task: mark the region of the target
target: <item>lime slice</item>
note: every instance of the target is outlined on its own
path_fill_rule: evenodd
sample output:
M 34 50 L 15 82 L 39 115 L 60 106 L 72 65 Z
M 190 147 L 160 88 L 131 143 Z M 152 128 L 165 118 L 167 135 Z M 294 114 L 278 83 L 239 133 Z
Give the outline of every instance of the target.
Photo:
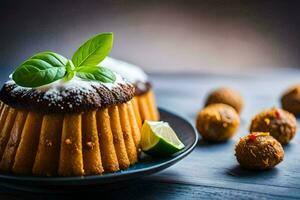
M 141 144 L 142 150 L 146 153 L 150 155 L 163 157 L 171 155 L 179 151 L 185 147 L 183 143 L 179 140 L 176 134 L 172 128 L 171 128 L 167 122 L 161 122 L 163 121 L 158 122 L 150 121 L 145 120 L 141 130 Z

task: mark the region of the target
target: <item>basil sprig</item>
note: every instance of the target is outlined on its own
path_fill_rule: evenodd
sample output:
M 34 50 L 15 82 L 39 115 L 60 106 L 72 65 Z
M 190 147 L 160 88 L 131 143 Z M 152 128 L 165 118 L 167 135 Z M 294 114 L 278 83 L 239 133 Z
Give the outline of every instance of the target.
M 25 87 L 37 87 L 51 83 L 57 80 L 64 79 L 65 81 L 69 81 L 75 76 L 88 80 L 99 81 L 105 83 L 113 83 L 116 79 L 115 74 L 109 69 L 97 66 L 111 51 L 113 44 L 113 33 L 102 33 L 93 37 L 80 46 L 73 55 L 72 60 L 70 60 L 54 52 L 45 52 L 39 53 L 31 57 L 20 65 L 13 73 L 12 78 L 18 85 Z

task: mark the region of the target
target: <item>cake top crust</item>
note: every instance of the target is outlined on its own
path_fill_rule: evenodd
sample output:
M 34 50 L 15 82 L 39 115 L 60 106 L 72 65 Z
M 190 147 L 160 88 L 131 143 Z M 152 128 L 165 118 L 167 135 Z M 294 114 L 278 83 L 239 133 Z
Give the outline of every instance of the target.
M 76 77 L 69 81 L 59 80 L 49 84 L 34 88 L 30 88 L 19 86 L 11 79 L 4 84 L 0 91 L 0 100 L 6 104 L 14 108 L 30 111 L 46 113 L 75 113 L 107 107 L 118 104 L 124 103 L 132 99 L 136 90 L 133 85 L 121 77 L 121 75 L 115 73 L 116 77 L 116 81 L 113 83 L 104 83 L 97 81 L 86 80 Z

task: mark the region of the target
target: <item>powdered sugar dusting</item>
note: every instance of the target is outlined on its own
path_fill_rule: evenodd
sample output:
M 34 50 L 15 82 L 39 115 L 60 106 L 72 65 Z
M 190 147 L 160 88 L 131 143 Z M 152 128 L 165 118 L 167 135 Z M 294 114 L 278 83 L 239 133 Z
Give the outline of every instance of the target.
M 148 78 L 146 74 L 142 69 L 135 65 L 122 61 L 110 57 L 106 57 L 99 65 L 100 66 L 105 67 L 120 74 L 129 81 L 134 84 L 139 81 L 144 83 L 147 82 Z
M 113 83 L 103 83 L 98 81 L 86 80 L 75 76 L 72 80 L 69 81 L 61 80 L 56 81 L 47 85 L 42 86 L 35 88 L 36 90 L 43 91 L 55 90 L 60 89 L 60 90 L 65 89 L 70 89 L 83 90 L 87 90 L 94 91 L 93 86 L 99 87 L 103 86 L 109 89 L 113 89 L 115 87 L 119 87 L 119 84 L 124 84 L 125 82 L 125 80 L 119 74 L 115 73 L 116 79 L 117 80 Z
M 73 90 L 88 91 L 90 92 L 95 90 L 93 86 L 98 87 L 104 87 L 111 90 L 112 89 L 116 87 L 119 87 L 119 84 L 125 84 L 126 82 L 120 74 L 115 73 L 116 79 L 117 80 L 113 83 L 103 83 L 98 81 L 86 80 L 75 76 L 72 80 L 66 81 L 62 79 L 56 81 L 49 84 L 33 88 L 19 86 L 15 87 L 14 91 L 17 92 L 17 90 L 28 90 L 28 91 L 33 89 L 37 91 L 45 92 L 45 94 L 49 94 L 53 93 L 54 94 L 59 91 L 69 90 Z M 8 83 L 6 84 L 15 84 L 15 82 L 10 78 L 13 76 L 9 76 L 10 80 L 6 82 Z

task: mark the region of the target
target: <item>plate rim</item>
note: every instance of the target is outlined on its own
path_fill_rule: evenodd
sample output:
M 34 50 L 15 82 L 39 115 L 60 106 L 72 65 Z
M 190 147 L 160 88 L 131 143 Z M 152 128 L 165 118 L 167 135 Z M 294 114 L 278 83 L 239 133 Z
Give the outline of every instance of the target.
M 22 176 L 7 174 L 0 174 L 0 181 L 3 180 L 12 181 L 25 182 L 29 181 L 33 183 L 39 182 L 40 183 L 46 183 L 50 185 L 51 183 L 62 182 L 67 183 L 77 181 L 93 181 L 103 179 L 101 180 L 112 179 L 110 180 L 117 179 L 122 179 L 122 177 L 131 176 L 134 178 L 138 175 L 141 177 L 155 173 L 162 170 L 166 169 L 174 164 L 184 158 L 192 152 L 196 146 L 199 138 L 199 136 L 195 128 L 189 121 L 186 117 L 177 114 L 167 109 L 158 106 L 158 110 L 174 116 L 177 118 L 179 118 L 189 125 L 193 131 L 194 135 L 194 140 L 191 146 L 184 151 L 180 153 L 173 158 L 162 163 L 156 164 L 153 166 L 146 167 L 127 172 L 126 174 L 121 172 L 128 170 L 120 170 L 121 173 L 118 174 L 114 173 L 110 173 L 103 175 L 76 176 L 68 177 L 57 177 L 59 176 L 54 177 L 32 176 Z M 162 166 L 168 166 L 162 169 L 161 168 Z

